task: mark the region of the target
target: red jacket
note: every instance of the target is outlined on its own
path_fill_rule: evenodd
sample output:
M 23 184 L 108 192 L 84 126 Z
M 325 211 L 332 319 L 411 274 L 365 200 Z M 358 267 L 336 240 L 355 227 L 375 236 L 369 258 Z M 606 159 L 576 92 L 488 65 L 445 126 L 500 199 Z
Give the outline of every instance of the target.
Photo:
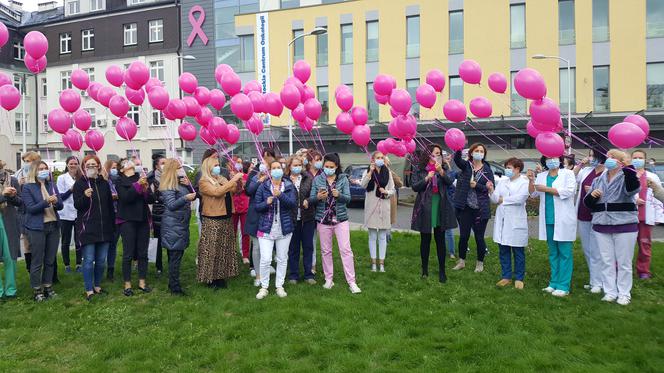
M 248 175 L 244 174 L 243 176 L 242 187 L 237 189 L 236 193 L 233 193 L 232 197 L 233 199 L 233 214 L 246 214 L 248 211 L 249 201 L 249 197 L 245 193 L 245 186 L 247 181 Z

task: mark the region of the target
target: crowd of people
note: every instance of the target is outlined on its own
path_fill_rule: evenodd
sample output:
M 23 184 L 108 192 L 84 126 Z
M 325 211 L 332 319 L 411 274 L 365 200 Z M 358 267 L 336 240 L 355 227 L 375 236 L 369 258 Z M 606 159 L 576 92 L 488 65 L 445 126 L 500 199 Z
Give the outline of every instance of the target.
M 335 236 L 346 282 L 351 293 L 361 293 L 356 278 L 348 211 L 351 181 L 342 171 L 338 154 L 322 154 L 314 149 L 302 149 L 288 159 L 266 149 L 255 163 L 208 149 L 194 180 L 190 180 L 179 160 L 154 155 L 150 173 L 136 157 L 102 163 L 96 155 L 67 158 L 66 171 L 55 180 L 47 163 L 34 151 L 22 155 L 23 167 L 12 175 L 0 160 L 0 242 L 5 274 L 0 296 L 16 297 L 16 259 L 23 255 L 36 302 L 57 296 L 53 286 L 58 282 L 57 255 L 59 246 L 65 272 L 82 272 L 85 300 L 106 292 L 102 286 L 103 278 L 113 281 L 119 238 L 122 243 L 123 295 L 152 292 L 147 280 L 150 239 L 156 240 L 156 274 L 163 272 L 162 249 L 166 249 L 169 291 L 175 295 L 185 295 L 179 276 L 185 250 L 190 246 L 190 220 L 194 209 L 198 220 L 197 281 L 216 290 L 228 287 L 228 280 L 239 275 L 244 265 L 251 271 L 259 300 L 268 297 L 272 273 L 277 297 L 286 297 L 285 284 L 316 284 L 316 249 L 319 243 L 325 290 L 334 285 L 333 240 Z M 471 232 L 476 244 L 475 272 L 482 272 L 488 250 L 484 235 L 495 203 L 493 241 L 498 245 L 501 274 L 497 286 L 525 287 L 528 228 L 527 199 L 539 198 L 539 239 L 547 242 L 551 276 L 544 291 L 561 298 L 569 295 L 573 270 L 573 244 L 579 233 L 589 273 L 588 292 L 605 294 L 601 300 L 626 305 L 631 301 L 633 253 L 638 243 L 637 272 L 641 279 L 650 278 L 651 234 L 656 209 L 661 209 L 664 191 L 657 176 L 645 169 L 647 152 L 591 149 L 580 163 L 569 157 L 542 158 L 536 170 L 524 170 L 524 161 L 513 157 L 504 161 L 505 175 L 497 183 L 488 161 L 488 148 L 479 142 L 450 156 L 436 143 L 414 153 L 411 186 L 416 195 L 410 228 L 420 233 L 421 277 L 428 278 L 431 240 L 435 239 L 439 282 L 447 282 L 446 258 L 457 259 L 453 271 L 465 270 Z M 372 272 L 385 272 L 387 247 L 396 217 L 397 192 L 403 184 L 384 153 L 374 151 L 359 183 L 366 191 L 364 225 L 367 229 Z M 69 249 L 75 247 L 75 266 L 73 270 Z M 137 270 L 138 283 L 132 282 L 132 271 Z M 453 232 L 459 227 L 458 246 Z

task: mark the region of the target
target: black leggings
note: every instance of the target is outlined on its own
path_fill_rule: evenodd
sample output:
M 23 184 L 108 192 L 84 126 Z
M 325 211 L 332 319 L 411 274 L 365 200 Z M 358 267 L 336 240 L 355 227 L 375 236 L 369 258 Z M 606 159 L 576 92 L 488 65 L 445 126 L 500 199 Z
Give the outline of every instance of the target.
M 435 241 L 439 267 L 439 277 L 445 277 L 445 269 L 446 247 L 444 237 L 444 231 L 439 226 L 433 229 L 433 234 Z M 420 247 L 422 271 L 422 275 L 428 275 L 428 267 L 430 251 L 430 246 L 432 234 L 421 232 L 420 235 L 421 236 Z
M 466 258 L 471 229 L 472 229 L 474 235 L 477 248 L 477 260 L 483 263 L 487 248 L 484 237 L 488 219 L 480 219 L 480 210 L 478 209 L 465 208 L 465 209 L 456 209 L 460 232 L 458 248 L 459 257 L 465 261 Z
M 81 265 L 82 261 L 82 253 L 78 238 L 78 230 L 75 225 L 75 221 L 60 220 L 61 228 L 61 251 L 63 259 L 64 266 L 70 266 L 70 245 L 73 237 L 75 245 L 76 265 Z M 72 230 L 74 230 L 74 236 L 72 237 Z
M 132 260 L 138 260 L 138 275 L 139 279 L 146 279 L 147 275 L 148 261 L 148 251 L 150 231 L 149 223 L 147 221 L 143 222 L 128 221 L 120 224 L 120 231 L 122 239 L 123 249 L 122 267 L 123 277 L 125 282 L 131 282 Z

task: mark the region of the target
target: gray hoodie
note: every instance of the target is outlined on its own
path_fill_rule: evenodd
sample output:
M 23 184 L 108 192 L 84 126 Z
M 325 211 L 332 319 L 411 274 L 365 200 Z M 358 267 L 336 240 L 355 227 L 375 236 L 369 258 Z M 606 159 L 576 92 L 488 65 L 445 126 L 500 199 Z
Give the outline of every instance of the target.
M 607 225 L 612 226 L 638 223 L 638 211 L 634 202 L 634 197 L 639 191 L 640 185 L 633 166 L 628 166 L 623 168 L 622 172 L 617 173 L 611 181 L 608 180 L 608 171 L 604 172 L 592 182 L 591 190 L 599 189 L 603 192 L 600 198 L 595 198 L 589 193 L 585 196 L 584 203 L 592 210 L 592 221 L 593 225 Z

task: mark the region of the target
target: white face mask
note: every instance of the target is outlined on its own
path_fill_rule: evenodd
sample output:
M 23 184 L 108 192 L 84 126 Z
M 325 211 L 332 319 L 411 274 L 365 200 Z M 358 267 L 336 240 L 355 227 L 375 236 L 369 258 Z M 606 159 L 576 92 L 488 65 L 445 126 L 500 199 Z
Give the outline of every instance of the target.
M 134 169 L 135 169 L 135 173 L 138 174 L 142 173 L 143 171 L 143 170 L 142 166 L 135 166 Z
M 86 176 L 89 178 L 96 178 L 98 174 L 98 170 L 96 169 L 86 169 Z

